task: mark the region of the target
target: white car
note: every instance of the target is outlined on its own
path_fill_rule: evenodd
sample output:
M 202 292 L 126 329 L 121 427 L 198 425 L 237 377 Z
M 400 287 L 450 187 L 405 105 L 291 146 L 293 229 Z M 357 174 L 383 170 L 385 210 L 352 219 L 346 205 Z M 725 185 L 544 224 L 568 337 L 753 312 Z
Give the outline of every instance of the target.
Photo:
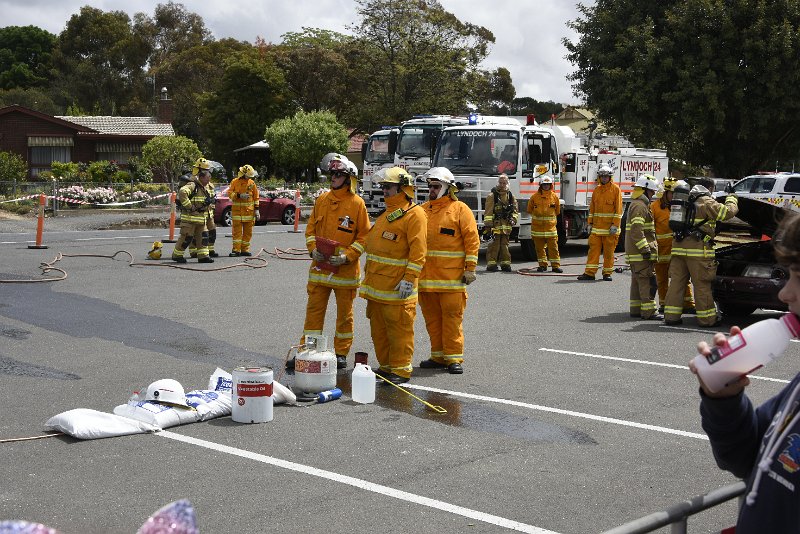
M 735 193 L 738 197 L 755 199 L 765 201 L 777 206 L 787 206 L 792 203 L 795 207 L 800 207 L 800 173 L 771 173 L 748 176 L 735 183 L 733 187 Z M 717 192 L 716 196 L 721 193 Z

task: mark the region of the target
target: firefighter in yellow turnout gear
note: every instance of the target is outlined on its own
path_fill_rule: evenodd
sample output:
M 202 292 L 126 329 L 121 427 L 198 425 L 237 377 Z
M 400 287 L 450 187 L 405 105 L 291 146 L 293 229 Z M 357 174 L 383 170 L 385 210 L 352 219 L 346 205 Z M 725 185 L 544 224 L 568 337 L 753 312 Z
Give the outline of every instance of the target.
M 663 313 L 669 282 L 669 266 L 671 258 L 673 241 L 673 233 L 669 226 L 670 204 L 672 197 L 672 192 L 678 183 L 686 183 L 668 176 L 663 183 L 663 187 L 653 198 L 651 205 L 655 226 L 656 237 L 658 245 L 658 257 L 655 266 L 655 270 L 658 287 L 658 299 L 660 306 L 659 312 Z M 695 307 L 691 284 L 687 284 L 684 299 L 684 313 L 695 313 Z
M 251 256 L 250 245 L 254 223 L 260 219 L 259 204 L 259 192 L 254 180 L 258 175 L 251 165 L 245 165 L 239 168 L 236 178 L 232 180 L 228 190 L 228 195 L 231 201 L 232 235 L 232 252 L 228 255 L 232 257 L 241 256 Z
M 560 267 L 560 257 L 558 245 L 557 218 L 561 211 L 559 198 L 553 189 L 553 178 L 549 176 L 542 176 L 538 191 L 531 196 L 527 206 L 527 211 L 531 216 L 531 233 L 535 247 L 539 266 L 536 272 L 546 272 L 548 264 L 548 257 L 554 273 L 562 273 L 563 271 Z
M 596 272 L 600 267 L 599 259 L 602 251 L 603 258 L 602 271 L 602 280 L 611 281 L 614 264 L 614 253 L 619 237 L 619 226 L 621 222 L 623 207 L 621 189 L 611 180 L 613 170 L 605 165 L 598 169 L 597 176 L 599 183 L 593 191 L 588 218 L 589 240 L 588 238 L 589 249 L 584 273 L 578 276 L 577 280 L 594 280 Z
M 509 180 L 506 174 L 500 174 L 498 178 L 498 184 L 491 192 L 487 198 L 484 207 L 484 226 L 491 229 L 493 238 L 487 248 L 487 271 L 493 272 L 498 270 L 498 262 L 502 271 L 511 272 L 511 258 L 508 245 L 511 232 L 518 219 L 518 208 L 517 203 L 509 189 Z
M 179 189 L 178 196 L 178 201 L 181 205 L 181 212 L 180 235 L 172 254 L 172 260 L 181 263 L 187 263 L 183 253 L 193 242 L 200 245 L 196 248 L 198 263 L 214 263 L 213 259 L 209 257 L 208 242 L 208 235 L 206 224 L 207 210 L 213 199 L 205 188 L 209 184 L 211 176 L 210 171 L 210 163 L 203 158 L 199 158 L 193 168 L 194 179 Z
M 464 340 L 462 323 L 467 301 L 466 286 L 474 281 L 480 241 L 475 218 L 470 208 L 455 197 L 458 187 L 451 172 L 445 167 L 435 167 L 425 173 L 429 188 L 429 201 L 421 205 L 427 217 L 427 254 L 419 281 L 419 302 L 425 321 L 431 344 L 431 354 L 429 359 L 421 362 L 420 368 L 447 369 L 450 374 L 462 374 Z
M 366 313 L 370 323 L 373 342 L 380 368 L 375 372 L 396 384 L 407 382 L 411 377 L 414 346 L 414 322 L 416 314 L 417 292 L 417 283 L 424 264 L 427 250 L 427 221 L 423 209 L 411 201 L 414 197 L 413 179 L 403 168 L 394 167 L 377 172 L 384 195 L 387 210 L 378 217 L 367 236 L 365 275 L 359 294 L 368 301 Z
M 215 250 L 215 245 L 217 233 L 214 217 L 216 197 L 216 192 L 214 184 L 210 181 L 204 187 L 209 199 L 213 199 L 213 202 L 206 207 L 205 220 L 206 231 L 208 235 L 208 254 L 211 258 L 220 256 Z M 193 258 L 197 257 L 197 243 L 193 241 L 189 248 L 190 256 Z
M 712 198 L 713 184 L 711 180 L 703 179 L 688 192 L 675 187 L 673 202 L 680 201 L 686 195 L 685 209 L 693 210 L 686 216 L 689 227 L 684 229 L 681 233 L 675 232 L 669 272 L 670 282 L 665 301 L 665 324 L 670 325 L 682 324 L 681 315 L 683 311 L 685 288 L 690 279 L 695 291 L 696 316 L 699 326 L 708 327 L 716 326 L 720 323 L 712 293 L 712 283 L 715 278 L 717 268 L 713 239 L 716 234 L 716 222 L 730 220 L 738 211 L 738 200 L 735 195 L 727 195 L 723 205 Z
M 335 295 L 337 312 L 334 345 L 338 368 L 346 368 L 346 358 L 352 346 L 354 329 L 353 304 L 359 284 L 360 274 L 359 259 L 365 249 L 364 243 L 371 226 L 363 199 L 357 195 L 357 167 L 343 155 L 331 153 L 324 158 L 319 167 L 330 173 L 331 190 L 321 195 L 316 201 L 309 218 L 305 233 L 307 248 L 313 260 L 308 275 L 307 289 L 308 299 L 301 343 L 307 335 L 319 335 L 323 333 L 325 316 L 331 292 Z M 334 252 L 327 257 L 317 247 L 317 240 L 323 238 L 339 243 Z M 336 268 L 336 273 L 319 268 L 321 264 Z
M 629 308 L 631 317 L 646 319 L 662 320 L 663 316 L 657 313 L 654 299 L 657 289 L 654 266 L 658 252 L 653 215 L 650 208 L 650 201 L 659 187 L 655 177 L 648 175 L 641 175 L 636 181 L 630 204 L 628 208 L 625 241 L 625 257 L 631 269 L 631 280 Z

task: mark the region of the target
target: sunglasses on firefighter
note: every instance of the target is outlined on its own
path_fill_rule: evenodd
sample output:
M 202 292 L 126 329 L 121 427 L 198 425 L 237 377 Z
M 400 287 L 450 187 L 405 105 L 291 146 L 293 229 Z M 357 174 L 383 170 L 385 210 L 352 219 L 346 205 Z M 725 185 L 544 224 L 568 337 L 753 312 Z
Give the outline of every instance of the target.
M 349 175 L 350 174 L 344 171 L 332 171 L 331 174 L 332 177 L 348 177 Z

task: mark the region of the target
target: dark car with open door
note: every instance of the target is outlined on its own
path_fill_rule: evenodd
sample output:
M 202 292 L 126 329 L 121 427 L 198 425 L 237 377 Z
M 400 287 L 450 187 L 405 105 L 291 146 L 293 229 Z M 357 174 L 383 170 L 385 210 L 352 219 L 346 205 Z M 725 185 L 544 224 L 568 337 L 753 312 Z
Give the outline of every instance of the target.
M 736 317 L 747 316 L 759 308 L 782 311 L 787 311 L 787 305 L 779 300 L 778 294 L 789 278 L 788 268 L 781 265 L 776 262 L 771 239 L 780 221 L 790 210 L 799 211 L 793 204 L 779 205 L 751 198 L 738 198 L 739 210 L 738 217 L 752 226 L 757 233 L 765 237 L 759 241 L 731 245 L 716 249 L 716 258 L 718 262 L 717 274 L 712 289 L 715 301 L 723 315 Z

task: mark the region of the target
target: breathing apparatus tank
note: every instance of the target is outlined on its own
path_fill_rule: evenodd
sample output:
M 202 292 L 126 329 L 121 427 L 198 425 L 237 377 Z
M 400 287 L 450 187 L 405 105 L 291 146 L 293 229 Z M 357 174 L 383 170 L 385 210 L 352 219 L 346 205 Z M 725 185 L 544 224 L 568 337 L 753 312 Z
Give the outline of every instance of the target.
M 309 393 L 318 393 L 336 388 L 337 371 L 336 358 L 334 353 L 327 350 L 327 337 L 319 335 L 306 335 L 304 349 L 298 352 L 295 359 L 295 387 L 302 392 Z
M 673 232 L 674 238 L 679 241 L 687 236 L 692 222 L 690 219 L 693 217 L 693 206 L 690 200 L 690 190 L 689 186 L 686 182 L 680 181 L 675 186 L 673 190 L 673 197 L 670 203 L 669 227 Z

